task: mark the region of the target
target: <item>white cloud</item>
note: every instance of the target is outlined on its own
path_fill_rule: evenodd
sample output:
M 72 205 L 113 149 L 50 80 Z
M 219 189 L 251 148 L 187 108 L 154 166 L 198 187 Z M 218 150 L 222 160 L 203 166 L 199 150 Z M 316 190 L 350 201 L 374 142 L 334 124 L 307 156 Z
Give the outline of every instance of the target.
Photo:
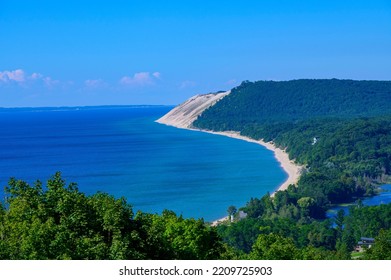
M 149 73 L 151 72 L 137 72 L 139 73 L 135 73 L 132 77 L 128 76 L 125 76 L 120 79 L 120 84 L 128 86 L 145 86 L 152 85 L 154 84 L 156 79 L 160 79 L 161 74 L 159 72 L 155 72 L 151 74 Z
M 161 77 L 161 73 L 159 72 L 155 72 L 152 74 L 155 78 L 160 79 Z
M 54 80 L 50 77 L 43 77 L 42 80 L 44 82 L 45 86 L 49 88 L 50 89 L 51 89 L 55 86 L 61 83 L 59 82 L 61 81 L 55 80 Z
M 42 79 L 44 76 L 42 74 L 38 73 L 33 73 L 30 77 L 30 79 L 35 80 Z
M 0 72 L 0 81 L 8 83 L 6 82 L 8 82 L 12 81 L 20 83 L 25 81 L 25 74 L 23 70 L 21 69 L 16 69 L 18 70 L 9 71 L 5 70 L 7 71 Z
M 27 75 L 24 70 L 20 69 L 16 69 L 16 70 L 9 71 L 7 70 L 0 72 L 0 82 L 5 83 L 16 83 L 21 86 L 25 88 L 32 86 L 38 82 L 39 83 L 43 83 L 46 87 L 51 88 L 60 83 L 61 82 L 57 80 L 53 80 L 51 77 L 42 75 L 43 74 L 37 73 L 35 72 L 30 75 Z
M 67 90 L 71 88 L 75 90 L 89 90 L 112 89 L 119 89 L 118 85 L 122 88 L 134 87 L 136 88 L 153 86 L 162 80 L 160 72 L 140 72 L 136 73 L 132 76 L 123 76 L 116 85 L 107 82 L 102 79 L 87 79 L 80 83 L 76 83 L 72 81 L 61 81 L 37 72 L 28 73 L 22 69 L 18 69 L 14 70 L 8 70 L 0 71 L 0 88 L 2 85 L 27 89 L 36 90 L 45 88 L 51 90 Z

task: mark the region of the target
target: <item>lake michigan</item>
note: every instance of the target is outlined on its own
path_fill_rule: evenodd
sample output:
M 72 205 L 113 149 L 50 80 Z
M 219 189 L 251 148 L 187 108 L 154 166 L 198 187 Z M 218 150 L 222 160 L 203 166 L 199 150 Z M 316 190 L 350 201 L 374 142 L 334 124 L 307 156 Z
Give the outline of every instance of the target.
M 11 176 L 32 183 L 38 179 L 44 182 L 57 171 L 61 172 L 67 183 L 76 182 L 80 191 L 90 195 L 99 191 L 108 193 L 118 198 L 124 196 L 133 207 L 134 211 L 140 210 L 145 212 L 158 213 L 165 209 L 173 210 L 187 218 L 203 218 L 207 221 L 212 221 L 227 215 L 227 206 L 234 205 L 238 208 L 244 205 L 252 197 L 260 197 L 269 192 L 273 192 L 288 177 L 274 157 L 273 153 L 260 145 L 222 136 L 174 128 L 153 122 L 169 111 L 172 107 L 140 106 L 120 107 L 103 107 L 0 109 L 0 198 L 4 201 L 4 187 Z

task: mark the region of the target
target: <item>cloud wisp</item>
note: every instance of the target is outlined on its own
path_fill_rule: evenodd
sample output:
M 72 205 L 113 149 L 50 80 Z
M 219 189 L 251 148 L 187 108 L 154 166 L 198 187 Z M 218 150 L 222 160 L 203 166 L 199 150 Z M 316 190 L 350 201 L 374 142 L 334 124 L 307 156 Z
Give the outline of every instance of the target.
M 25 89 L 32 88 L 43 87 L 50 90 L 57 88 L 64 88 L 69 89 L 70 86 L 75 89 L 84 90 L 93 90 L 110 89 L 115 90 L 127 88 L 138 88 L 152 86 L 156 84 L 157 82 L 162 80 L 160 72 L 138 72 L 131 76 L 124 76 L 116 83 L 111 83 L 107 82 L 102 79 L 87 79 L 80 83 L 72 81 L 61 81 L 42 74 L 35 72 L 31 74 L 26 73 L 23 69 L 17 69 L 15 70 L 8 70 L 0 71 L 0 86 L 5 85 L 8 87 L 21 87 Z
M 50 89 L 54 88 L 55 86 L 60 84 L 60 80 L 55 80 L 48 76 L 44 76 L 43 74 L 37 73 L 35 72 L 30 75 L 26 74 L 26 72 L 22 69 L 17 69 L 15 70 L 10 70 L 0 71 L 0 84 L 5 84 L 10 85 L 15 84 L 27 88 L 36 84 L 37 83 L 42 83 L 46 87 Z
M 148 72 L 140 72 L 136 73 L 132 76 L 125 76 L 120 79 L 119 83 L 124 86 L 148 86 L 153 85 L 157 82 L 156 81 L 161 79 L 161 75 L 160 72 L 156 72 L 152 73 Z
M 25 82 L 26 79 L 24 71 L 21 69 L 15 69 L 17 70 L 9 71 L 8 70 L 0 72 L 0 81 L 4 83 L 16 82 L 19 83 Z M 30 77 L 33 79 L 36 77 L 35 73 Z

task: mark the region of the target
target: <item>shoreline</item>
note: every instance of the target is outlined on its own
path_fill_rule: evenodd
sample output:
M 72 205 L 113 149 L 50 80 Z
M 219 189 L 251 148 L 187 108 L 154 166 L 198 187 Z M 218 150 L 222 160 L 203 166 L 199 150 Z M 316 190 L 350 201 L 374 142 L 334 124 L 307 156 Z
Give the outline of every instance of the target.
M 270 194 L 272 198 L 276 192 L 286 190 L 290 184 L 295 184 L 298 182 L 303 166 L 298 165 L 294 161 L 289 159 L 289 155 L 285 151 L 281 149 L 276 147 L 273 143 L 261 140 L 257 140 L 244 136 L 240 135 L 240 132 L 234 131 L 222 131 L 222 132 L 200 129 L 189 127 L 189 125 L 185 125 L 176 121 L 178 120 L 171 120 L 169 121 L 160 119 L 155 122 L 162 124 L 175 127 L 177 128 L 207 133 L 224 136 L 249 142 L 254 143 L 260 145 L 273 152 L 275 159 L 279 162 L 280 166 L 288 176 L 286 180 L 281 184 Z M 225 216 L 210 223 L 214 226 L 224 221 L 228 220 L 229 216 Z
M 193 130 L 213 134 L 220 135 L 241 140 L 249 142 L 258 144 L 273 152 L 275 158 L 280 164 L 280 166 L 289 177 L 271 193 L 272 197 L 277 191 L 286 190 L 290 184 L 296 184 L 300 176 L 301 171 L 304 167 L 297 164 L 292 160 L 289 159 L 289 155 L 283 150 L 279 148 L 275 147 L 273 143 L 269 142 L 265 142 L 262 140 L 256 140 L 242 135 L 238 132 L 232 131 L 227 131 L 219 132 L 206 130 L 194 129 L 190 129 Z
M 240 133 L 235 131 L 227 131 L 221 132 L 205 130 L 188 128 L 190 130 L 198 131 L 218 135 L 220 135 L 249 142 L 258 144 L 273 152 L 275 158 L 280 164 L 280 166 L 289 177 L 270 194 L 272 198 L 276 192 L 286 190 L 290 184 L 296 184 L 299 179 L 303 166 L 298 165 L 293 161 L 289 159 L 289 155 L 283 150 L 279 148 L 275 147 L 273 143 L 269 142 L 265 142 L 262 140 L 257 140 L 244 136 L 240 135 Z M 216 226 L 220 223 L 227 221 L 230 217 L 226 216 L 211 222 L 211 226 Z

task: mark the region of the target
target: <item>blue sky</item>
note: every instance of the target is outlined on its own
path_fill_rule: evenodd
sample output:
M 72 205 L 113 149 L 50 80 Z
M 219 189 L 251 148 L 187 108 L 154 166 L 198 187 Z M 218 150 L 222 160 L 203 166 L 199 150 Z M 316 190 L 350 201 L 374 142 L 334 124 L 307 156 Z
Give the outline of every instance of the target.
M 105 105 L 120 104 L 178 104 L 194 94 L 230 89 L 245 80 L 286 80 L 304 78 L 333 78 L 367 80 L 391 80 L 391 1 L 330 0 L 226 1 L 69 1 L 0 1 L 0 107 Z

